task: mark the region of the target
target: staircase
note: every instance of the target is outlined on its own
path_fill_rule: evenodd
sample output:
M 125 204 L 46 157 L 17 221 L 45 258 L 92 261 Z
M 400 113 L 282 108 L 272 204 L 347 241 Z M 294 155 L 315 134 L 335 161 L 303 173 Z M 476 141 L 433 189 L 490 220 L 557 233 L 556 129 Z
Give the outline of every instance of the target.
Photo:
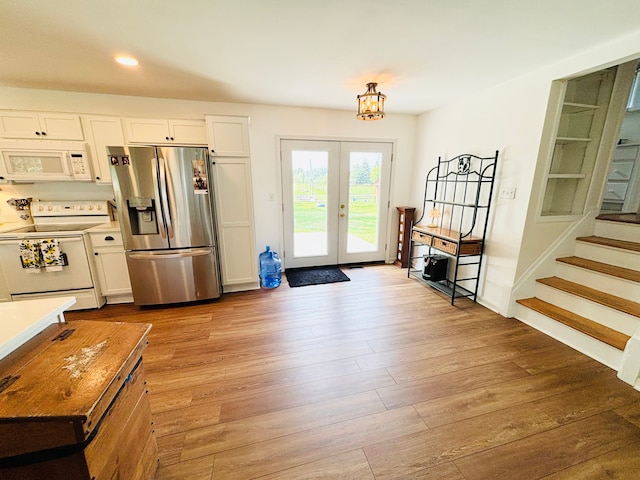
M 517 317 L 525 322 L 618 371 L 618 376 L 640 390 L 640 287 L 640 225 L 619 223 L 599 220 L 596 224 L 594 236 L 577 237 L 574 256 L 556 258 L 555 276 L 536 279 L 535 297 L 517 300 L 518 306 Z

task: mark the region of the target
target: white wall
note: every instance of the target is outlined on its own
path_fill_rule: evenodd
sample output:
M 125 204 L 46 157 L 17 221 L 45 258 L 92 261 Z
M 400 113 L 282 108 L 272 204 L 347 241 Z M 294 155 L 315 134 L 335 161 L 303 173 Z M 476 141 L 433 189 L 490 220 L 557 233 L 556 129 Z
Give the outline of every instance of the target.
M 516 197 L 512 200 L 495 197 L 488 235 L 487 254 L 484 272 L 486 280 L 479 293 L 480 302 L 506 316 L 509 311 L 511 291 L 518 278 L 572 224 L 539 222 L 537 218 L 537 208 L 547 159 L 545 155 L 540 155 L 544 121 L 552 81 L 601 69 L 639 57 L 640 31 L 561 62 L 504 83 L 475 95 L 462 98 L 457 102 L 419 116 L 417 133 L 416 161 L 413 173 L 412 203 L 418 204 L 422 202 L 423 177 L 436 162 L 439 154 L 449 158 L 460 153 L 471 153 L 487 157 L 498 148 L 500 154 L 495 193 L 499 191 L 501 185 L 516 187 Z
M 388 114 L 385 119 L 375 122 L 356 121 L 355 112 L 242 104 L 235 104 L 107 95 L 0 87 L 0 109 L 14 109 L 70 112 L 127 116 L 171 118 L 202 118 L 206 114 L 240 115 L 250 117 L 251 162 L 256 222 L 256 243 L 259 250 L 268 244 L 276 251 L 282 250 L 282 219 L 280 173 L 280 161 L 278 157 L 277 138 L 290 136 L 326 139 L 394 140 L 396 148 L 392 172 L 390 241 L 388 258 L 393 259 L 395 252 L 395 235 L 397 215 L 394 206 L 406 204 L 409 199 L 408 186 L 414 154 L 414 146 L 417 117 L 412 115 L 400 115 Z M 50 199 L 67 199 L 70 183 L 41 186 L 10 186 L 0 193 L 0 214 L 13 213 L 6 210 L 2 195 L 8 197 L 14 194 Z M 110 187 L 85 186 L 75 183 L 72 189 L 91 199 L 111 198 Z M 274 194 L 275 202 L 268 201 L 270 194 Z

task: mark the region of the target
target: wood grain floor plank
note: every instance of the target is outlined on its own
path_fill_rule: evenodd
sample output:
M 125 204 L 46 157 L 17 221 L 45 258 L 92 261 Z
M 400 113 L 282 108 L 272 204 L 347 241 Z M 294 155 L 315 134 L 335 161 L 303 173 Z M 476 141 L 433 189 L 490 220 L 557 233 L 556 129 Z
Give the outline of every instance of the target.
M 359 449 L 323 459 L 296 467 L 260 477 L 261 480 L 298 480 L 302 479 L 309 480 L 375 480 L 363 451 Z
M 211 480 L 212 476 L 213 464 L 214 459 L 211 455 L 210 457 L 202 457 L 189 461 L 171 465 L 161 465 L 158 470 L 155 480 Z
M 403 478 L 413 478 L 422 470 L 496 447 L 558 426 L 559 425 L 543 412 L 529 406 L 519 406 L 483 416 L 409 435 L 402 436 L 367 447 L 365 451 L 377 480 Z
M 613 376 L 590 384 L 589 391 L 591 395 L 585 395 L 582 390 L 573 390 L 539 400 L 534 402 L 536 406 L 553 418 L 559 423 L 564 424 L 631 404 L 637 401 L 637 392 L 630 386 L 619 386 L 620 380 Z
M 333 378 L 362 373 L 354 358 L 341 359 L 293 368 L 266 372 L 257 374 L 231 378 L 211 383 L 206 383 L 193 387 L 193 402 L 198 403 L 212 399 L 225 400 L 242 395 L 253 395 L 262 394 L 270 390 L 280 389 L 318 381 L 328 381 Z
M 456 464 L 467 480 L 485 480 L 489 478 L 499 478 L 510 479 L 517 478 L 538 479 L 561 471 L 590 459 L 640 441 L 640 430 L 612 412 L 607 412 L 602 414 L 578 421 L 488 450 L 456 460 Z
M 182 455 L 182 459 L 186 460 L 235 448 L 244 446 L 250 443 L 263 442 L 303 431 L 381 412 L 385 410 L 384 406 L 374 391 L 367 392 L 325 401 L 319 401 L 315 403 L 308 403 L 302 406 L 260 415 L 245 417 L 189 432 L 185 437 Z
M 551 373 L 545 373 L 534 376 L 516 379 L 491 386 L 461 392 L 453 395 L 441 397 L 415 404 L 414 406 L 430 428 L 434 428 L 442 425 L 451 424 L 496 411 L 528 403 L 532 401 L 566 391 L 572 387 L 559 377 Z
M 510 362 L 502 362 L 470 368 L 446 374 L 378 389 L 378 393 L 388 408 L 396 408 L 454 394 L 467 390 L 529 376 L 529 374 L 516 365 Z
M 239 396 L 223 401 L 221 408 L 221 421 L 229 421 L 248 416 L 252 416 L 297 406 L 307 403 L 314 403 L 321 400 L 326 400 L 387 387 L 396 383 L 386 370 L 381 369 L 373 371 L 358 373 L 311 382 L 280 389 L 249 395 Z
M 551 475 L 544 477 L 544 480 L 600 480 L 605 479 L 628 480 L 637 480 L 640 475 L 640 455 L 637 454 L 640 449 L 640 443 L 635 442 L 629 445 L 606 453 Z
M 373 443 L 425 430 L 426 426 L 412 407 L 405 407 L 334 424 L 263 442 L 258 442 L 252 445 L 222 452 L 215 457 L 214 466 L 214 476 L 219 475 L 226 479 L 244 480 L 313 462 L 342 452 L 360 448 Z

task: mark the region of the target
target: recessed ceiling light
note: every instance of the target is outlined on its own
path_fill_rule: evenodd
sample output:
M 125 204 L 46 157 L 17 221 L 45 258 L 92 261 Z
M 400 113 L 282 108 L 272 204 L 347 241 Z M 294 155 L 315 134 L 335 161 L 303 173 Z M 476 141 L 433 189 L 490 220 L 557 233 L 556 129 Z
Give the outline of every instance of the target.
M 130 66 L 136 66 L 138 65 L 138 61 L 134 58 L 130 57 L 120 56 L 121 57 L 116 57 L 116 61 L 121 64 L 123 65 Z

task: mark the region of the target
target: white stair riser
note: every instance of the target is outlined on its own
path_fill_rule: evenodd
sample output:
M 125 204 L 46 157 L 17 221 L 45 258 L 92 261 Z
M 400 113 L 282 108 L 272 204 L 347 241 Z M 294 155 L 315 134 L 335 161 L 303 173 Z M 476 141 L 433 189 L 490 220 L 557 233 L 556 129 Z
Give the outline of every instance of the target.
M 640 252 L 637 252 L 588 243 L 578 241 L 576 244 L 575 254 L 576 256 L 625 268 L 629 268 L 640 271 Z
M 640 283 L 630 281 L 604 274 L 562 263 L 557 261 L 556 268 L 556 276 L 597 290 L 624 298 L 636 301 L 640 300 Z
M 516 316 L 519 320 L 592 358 L 616 371 L 620 368 L 623 352 L 552 319 L 519 304 Z
M 536 288 L 536 297 L 547 302 L 603 325 L 625 334 L 629 336 L 633 335 L 640 324 L 640 318 L 613 309 L 544 284 L 537 283 Z
M 600 221 L 596 221 L 595 235 L 607 238 L 610 238 L 627 241 L 633 241 L 638 242 L 640 238 L 640 225 L 632 224 L 627 224 L 619 222 Z

